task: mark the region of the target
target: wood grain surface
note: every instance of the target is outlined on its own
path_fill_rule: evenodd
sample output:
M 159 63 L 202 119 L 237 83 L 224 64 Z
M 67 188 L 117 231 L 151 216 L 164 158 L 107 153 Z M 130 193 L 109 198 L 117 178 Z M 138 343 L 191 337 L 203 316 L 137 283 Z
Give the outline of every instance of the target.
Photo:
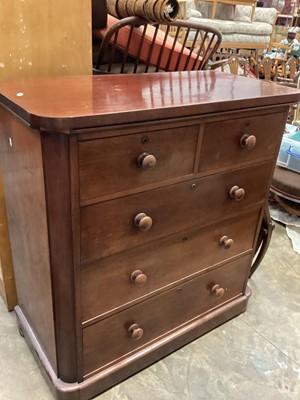
M 173 72 L 173 73 L 119 75 L 101 76 L 82 76 L 29 79 L 0 82 L 0 103 L 11 109 L 33 127 L 57 131 L 67 131 L 74 129 L 149 120 L 166 119 L 170 118 L 245 109 L 246 108 L 258 108 L 262 106 L 290 104 L 299 101 L 299 92 L 295 89 L 277 85 L 273 83 L 236 76 L 232 79 L 231 75 L 220 72 L 210 71 Z M 40 100 L 43 92 L 43 101 Z

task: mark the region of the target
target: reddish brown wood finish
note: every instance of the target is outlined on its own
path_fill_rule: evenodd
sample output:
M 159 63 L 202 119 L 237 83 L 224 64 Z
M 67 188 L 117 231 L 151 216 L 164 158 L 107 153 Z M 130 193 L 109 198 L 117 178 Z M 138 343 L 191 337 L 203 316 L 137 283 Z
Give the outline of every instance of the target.
M 249 294 L 247 283 L 271 178 L 289 104 L 300 99 L 298 91 L 268 83 L 208 71 L 198 72 L 129 76 L 66 77 L 50 79 L 34 79 L 0 83 L 0 125 L 0 166 L 3 172 L 9 224 L 20 304 L 16 309 L 21 327 L 45 368 L 59 400 L 86 400 L 245 310 Z
M 143 348 L 137 353 L 130 357 L 115 364 L 89 377 L 80 383 L 70 384 L 66 384 L 57 377 L 39 345 L 29 326 L 27 321 L 17 305 L 16 312 L 20 323 L 24 332 L 25 338 L 37 361 L 43 360 L 43 366 L 45 370 L 44 376 L 52 388 L 57 400 L 77 400 L 90 399 L 131 375 L 150 365 L 179 348 L 245 311 L 247 306 L 248 300 L 251 294 L 251 290 L 247 286 L 245 294 L 238 297 L 233 301 L 228 302 L 197 319 L 191 321 L 169 335 L 168 340 L 163 337 L 151 344 L 151 346 Z
M 128 253 L 106 258 L 98 262 L 85 267 L 81 269 L 82 315 L 83 321 L 87 321 L 107 312 L 139 300 L 146 295 L 162 289 L 168 285 L 176 285 L 179 280 L 190 277 L 217 263 L 223 262 L 242 253 L 252 250 L 254 236 L 260 213 L 256 210 L 246 214 L 240 219 L 233 219 L 206 226 L 200 230 L 188 231 L 175 235 L 161 242 L 161 246 L 157 247 L 157 242 L 136 249 Z M 138 287 L 133 284 L 130 279 L 131 273 L 138 269 L 147 275 L 147 281 L 144 286 Z M 234 240 L 234 244 L 229 249 L 225 249 L 218 243 L 225 234 Z M 106 297 L 100 294 L 108 292 L 112 295 Z
M 104 139 L 79 142 L 80 197 L 82 201 L 98 198 L 105 195 L 141 187 L 145 185 L 187 175 L 191 175 L 193 172 L 199 126 L 194 126 L 169 129 L 131 135 L 124 137 L 120 136 Z M 138 166 L 138 157 L 144 153 L 153 154 L 156 159 L 156 165 L 151 168 L 143 168 Z
M 0 112 L 0 157 L 6 201 L 10 236 L 19 306 L 26 316 L 54 370 L 57 371 L 56 348 L 54 329 L 53 302 L 51 284 L 51 274 L 49 260 L 49 248 L 47 230 L 47 212 L 45 200 L 41 144 L 39 132 L 29 128 L 1 107 Z
M 198 225 L 200 220 L 202 225 L 211 222 L 216 222 L 224 216 L 237 215 L 252 206 L 263 202 L 266 194 L 266 187 L 260 183 L 269 179 L 272 171 L 272 163 L 262 163 L 252 167 L 198 179 L 122 198 L 81 208 L 81 251 L 82 263 L 90 262 L 103 257 L 137 246 Z M 135 226 L 133 222 L 136 215 L 143 212 L 150 216 L 153 221 L 153 225 L 147 232 L 143 232 Z M 246 193 L 244 199 L 238 202 L 230 197 L 230 189 L 236 185 L 243 187 Z
M 202 144 L 199 167 L 199 171 L 212 170 L 248 162 L 253 160 L 257 161 L 261 159 L 273 159 L 277 152 L 278 140 L 281 136 L 286 122 L 286 113 L 270 114 L 257 117 L 239 118 L 232 120 L 205 124 L 204 137 Z M 255 145 L 251 148 L 246 147 L 242 139 L 246 134 L 255 136 Z M 272 132 L 272 136 L 275 140 L 270 141 L 270 132 Z
M 57 358 L 58 362 L 58 375 L 64 382 L 73 382 L 78 380 L 77 359 L 80 354 L 77 347 L 77 336 L 79 332 L 78 327 L 75 292 L 76 288 L 76 260 L 73 253 L 75 248 L 73 242 L 73 234 L 77 234 L 74 224 L 76 213 L 73 209 L 76 198 L 71 198 L 72 186 L 76 183 L 70 179 L 72 168 L 70 150 L 72 138 L 62 134 L 54 135 L 41 134 L 42 141 L 43 161 L 45 180 L 45 190 L 47 205 L 47 209 L 49 240 L 51 251 L 50 255 L 55 322 Z
M 12 255 L 9 237 L 8 228 L 6 205 L 3 188 L 2 172 L 0 168 L 0 295 L 6 304 L 8 310 L 11 311 L 17 304 L 17 298 L 16 289 L 13 266 Z
M 84 329 L 83 334 L 83 356 L 84 374 L 90 373 L 112 361 L 124 357 L 127 353 L 136 351 L 149 342 L 162 335 L 172 330 L 231 299 L 241 294 L 249 266 L 249 256 L 237 260 L 229 264 L 214 270 L 188 282 L 182 284 L 149 300 L 140 303 L 136 306 L 127 308 L 124 312 L 117 314 L 98 323 Z M 134 323 L 138 324 L 144 331 L 143 335 L 138 341 L 132 340 L 128 332 L 129 327 Z M 225 290 L 225 294 L 221 298 L 214 295 L 210 292 L 215 284 L 220 284 Z
M 189 72 L 127 75 L 94 76 L 63 77 L 6 81 L 2 81 L 0 85 L 0 102 L 20 116 L 31 126 L 52 131 L 57 131 L 142 121 L 153 121 L 170 118 L 238 110 L 296 103 L 299 99 L 299 94 L 297 90 L 258 80 L 245 80 L 244 77 L 236 76 L 232 80 L 232 76 L 216 71 Z M 43 101 L 40 100 L 43 93 Z

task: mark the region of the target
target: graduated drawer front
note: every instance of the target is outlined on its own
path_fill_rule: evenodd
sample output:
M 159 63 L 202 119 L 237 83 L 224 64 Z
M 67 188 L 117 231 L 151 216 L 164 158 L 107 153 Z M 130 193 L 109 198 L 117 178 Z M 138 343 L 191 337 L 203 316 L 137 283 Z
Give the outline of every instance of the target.
M 81 208 L 81 259 L 83 263 L 90 262 L 103 257 L 141 245 L 153 240 L 203 224 L 208 224 L 212 221 L 228 218 L 232 215 L 241 213 L 250 206 L 254 206 L 265 199 L 266 191 L 266 184 L 272 170 L 272 163 L 264 163 L 255 166 L 202 178 L 169 186 L 164 188 L 153 190 Z M 153 223 L 151 228 L 147 231 L 140 230 L 133 222 L 136 215 L 143 213 L 152 218 Z M 245 197 L 240 201 L 230 198 L 229 193 L 235 185 L 245 190 Z
M 140 187 L 149 184 L 191 174 L 193 173 L 199 125 L 168 129 L 150 132 L 79 142 L 79 166 L 80 188 L 80 198 L 82 202 L 118 192 Z M 152 155 L 156 158 L 156 165 L 152 167 L 138 167 L 138 157 L 146 153 Z
M 158 243 L 137 248 L 128 253 L 103 259 L 99 262 L 81 269 L 81 286 L 82 320 L 86 321 L 144 296 L 161 288 L 227 259 L 252 249 L 254 238 L 259 217 L 259 209 L 233 219 L 208 226 L 204 228 L 175 235 Z M 233 240 L 232 244 L 228 248 L 228 240 Z M 226 243 L 224 237 L 228 238 Z
M 223 121 L 208 123 L 205 126 L 200 157 L 199 172 L 237 165 L 243 163 L 260 159 L 271 159 L 277 154 L 279 145 L 286 121 L 286 113 L 280 113 L 278 114 L 262 115 L 260 116 Z M 243 147 L 243 142 L 247 137 L 243 135 L 255 136 L 256 142 L 253 148 Z M 253 136 L 248 143 L 248 145 L 253 145 Z
M 95 324 L 83 329 L 83 366 L 85 375 L 129 353 L 137 350 L 148 343 L 174 329 L 242 293 L 250 263 L 250 257 L 247 256 L 212 271 L 138 304 Z M 127 330 L 135 323 L 143 330 L 143 336 L 138 340 L 133 340 Z M 211 293 L 211 289 L 217 284 L 225 290 L 224 295 L 220 298 Z

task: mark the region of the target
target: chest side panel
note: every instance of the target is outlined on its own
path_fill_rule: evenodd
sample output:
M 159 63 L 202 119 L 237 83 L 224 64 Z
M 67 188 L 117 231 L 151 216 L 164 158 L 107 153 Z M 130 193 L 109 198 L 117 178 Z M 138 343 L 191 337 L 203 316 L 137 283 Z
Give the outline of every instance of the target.
M 30 129 L 6 111 L 1 108 L 0 113 L 0 155 L 9 225 L 9 229 L 19 305 L 35 332 L 40 344 L 47 355 L 52 366 L 56 371 L 56 359 L 53 312 L 51 281 L 49 258 L 48 234 L 41 146 L 40 135 L 38 131 Z

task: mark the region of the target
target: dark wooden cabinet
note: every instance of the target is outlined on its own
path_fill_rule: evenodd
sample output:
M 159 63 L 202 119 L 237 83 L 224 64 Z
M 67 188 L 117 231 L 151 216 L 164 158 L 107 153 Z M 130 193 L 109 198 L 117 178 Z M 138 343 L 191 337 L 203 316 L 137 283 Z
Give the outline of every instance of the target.
M 3 176 L 19 304 L 16 310 L 21 329 L 45 370 L 57 399 L 87 400 L 245 310 L 250 293 L 247 284 L 271 180 L 289 106 L 300 99 L 297 91 L 261 81 L 206 71 L 123 76 L 67 77 L 0 82 L 0 159 Z

